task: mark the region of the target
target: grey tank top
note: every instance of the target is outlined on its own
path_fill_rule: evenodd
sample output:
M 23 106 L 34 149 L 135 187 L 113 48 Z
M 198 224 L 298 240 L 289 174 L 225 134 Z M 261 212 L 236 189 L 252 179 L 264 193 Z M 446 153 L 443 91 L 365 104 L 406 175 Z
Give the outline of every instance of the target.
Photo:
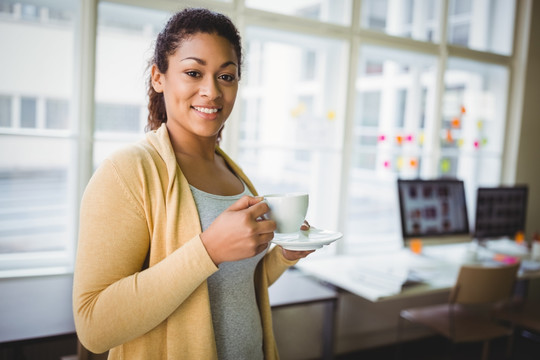
M 254 271 L 257 264 L 264 255 L 266 250 L 256 256 L 238 261 L 220 263 L 219 270 L 208 278 L 208 284 L 213 325 L 219 359 L 224 360 L 245 360 L 263 359 L 262 341 L 263 337 L 260 316 L 256 300 L 254 284 Z M 197 206 L 203 231 L 207 229 L 217 216 L 244 195 L 252 195 L 244 183 L 244 193 L 232 196 L 223 196 L 211 194 L 190 186 Z

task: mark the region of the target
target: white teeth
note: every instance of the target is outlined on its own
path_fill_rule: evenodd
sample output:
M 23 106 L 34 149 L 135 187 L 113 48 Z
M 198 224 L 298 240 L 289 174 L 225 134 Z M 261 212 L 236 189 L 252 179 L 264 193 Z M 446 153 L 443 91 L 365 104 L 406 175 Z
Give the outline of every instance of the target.
M 214 109 L 199 107 L 194 107 L 196 110 L 205 113 L 210 114 L 218 112 L 218 109 L 214 108 Z

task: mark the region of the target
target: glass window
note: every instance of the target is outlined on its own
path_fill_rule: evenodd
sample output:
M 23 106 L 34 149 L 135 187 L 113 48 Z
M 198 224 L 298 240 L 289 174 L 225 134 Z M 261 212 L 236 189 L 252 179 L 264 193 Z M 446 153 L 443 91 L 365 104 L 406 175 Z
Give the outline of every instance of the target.
M 21 18 L 25 20 L 32 21 L 37 21 L 39 18 L 39 9 L 37 5 L 31 4 L 25 4 L 23 3 L 22 5 Z
M 396 178 L 430 178 L 448 176 L 465 180 L 469 209 L 473 212 L 475 186 L 496 185 L 500 182 L 508 87 L 516 0 L 363 0 L 359 3 L 359 24 L 351 24 L 353 0 L 218 0 L 210 2 L 235 14 L 234 20 L 242 25 L 245 59 L 236 106 L 224 133 L 224 146 L 251 179 L 261 194 L 302 190 L 311 193 L 308 220 L 316 227 L 340 230 L 345 239 L 316 253 L 327 254 L 338 248 L 345 253 L 366 250 L 366 246 L 387 244 L 400 238 Z M 169 17 L 169 12 L 98 0 L 96 52 L 94 134 L 79 134 L 72 119 L 74 82 L 74 36 L 79 1 L 0 0 L 0 33 L 13 36 L 0 36 L 0 153 L 11 156 L 0 156 L 0 270 L 6 256 L 36 253 L 65 254 L 75 241 L 77 172 L 77 144 L 81 137 L 93 136 L 93 166 L 97 166 L 112 150 L 143 137 L 147 114 L 146 86 L 154 39 Z M 349 79 L 350 44 L 360 45 L 355 79 Z M 312 22 L 333 24 L 330 37 L 313 35 Z M 446 42 L 440 47 L 421 43 L 440 43 L 440 25 L 447 26 Z M 265 28 L 256 21 L 262 16 L 276 23 Z M 448 5 L 447 19 L 440 19 L 443 5 Z M 414 39 L 396 44 L 396 37 Z M 445 63 L 447 69 L 437 69 L 438 63 Z M 465 47 L 459 51 L 447 44 Z M 33 47 L 19 44 L 41 44 Z
M 37 108 L 36 102 L 37 104 L 36 98 L 22 97 L 21 100 L 20 115 L 21 113 L 20 124 L 21 128 L 36 128 L 37 122 L 37 113 L 36 106 Z
M 69 100 L 47 99 L 46 102 L 46 129 L 59 129 L 61 130 L 69 128 Z
M 396 177 L 417 177 L 429 172 L 428 168 L 430 153 L 424 144 L 425 129 L 429 124 L 432 128 L 435 119 L 433 105 L 435 94 L 435 86 L 437 62 L 435 57 L 376 46 L 367 45 L 360 48 L 360 70 L 356 83 L 356 95 L 350 175 L 349 180 L 346 227 L 343 232 L 348 234 L 345 251 L 354 251 L 356 246 L 394 241 L 400 234 L 396 189 Z M 378 72 L 370 71 L 370 64 L 380 64 Z
M 390 35 L 404 37 L 422 41 L 435 42 L 439 42 L 439 27 L 440 11 L 442 2 L 438 0 L 363 0 L 361 8 L 361 25 L 363 28 L 386 33 Z
M 467 47 L 476 50 L 492 52 L 507 55 L 511 54 L 513 42 L 513 35 L 515 11 L 516 4 L 515 0 L 497 0 L 493 1 L 479 0 L 449 0 L 448 37 L 448 43 Z
M 3 135 L 0 144 L 0 153 L 6 154 L 10 153 L 10 157 L 2 157 L 2 167 L 0 174 L 0 255 L 6 254 L 65 251 L 67 247 L 69 222 L 75 220 L 70 217 L 68 197 L 68 178 L 71 148 L 69 140 L 40 137 L 24 137 Z
M 146 123 L 147 111 L 146 88 L 147 65 L 152 55 L 154 41 L 157 35 L 169 17 L 169 13 L 149 9 L 103 2 L 99 2 L 98 11 L 98 31 L 96 49 L 96 87 L 94 165 L 97 166 L 109 153 L 127 142 L 131 142 L 142 136 Z
M 95 128 L 96 132 L 112 132 L 135 133 L 140 133 L 141 129 L 141 105 L 107 104 L 98 103 L 96 105 L 95 122 L 96 120 Z
M 465 180 L 469 209 L 474 210 L 475 188 L 480 185 L 487 186 L 498 185 L 501 173 L 501 166 L 504 136 L 506 109 L 506 101 L 508 89 L 508 71 L 505 67 L 450 57 L 445 75 L 445 91 L 443 99 L 443 114 L 440 137 L 441 153 L 438 169 L 439 176 L 452 176 Z
M 308 218 L 319 227 L 333 229 L 337 227 L 337 210 L 338 189 L 344 115 L 344 95 L 347 53 L 346 42 L 248 25 L 244 34 L 247 44 L 245 77 L 240 84 L 240 97 L 241 117 L 237 160 L 254 183 L 261 194 L 280 192 L 303 191 L 310 193 L 310 204 Z M 312 69 L 307 77 L 304 71 L 307 66 Z
M 380 106 L 380 97 L 381 93 L 378 91 L 366 91 L 358 94 L 359 96 L 359 100 L 357 104 L 356 111 L 360 114 L 356 117 L 360 124 L 365 127 L 377 127 L 379 122 Z
M 12 105 L 12 100 L 11 96 L 0 95 L 0 127 L 11 127 Z
M 77 141 L 68 135 L 49 137 L 44 129 L 46 123 L 52 128 L 73 129 L 66 112 L 69 108 L 73 91 L 74 34 L 78 9 L 77 2 L 65 0 L 47 1 L 27 0 L 23 2 L 1 3 L 0 32 L 11 36 L 0 36 L 0 46 L 2 53 L 0 60 L 1 95 L 0 104 L 0 127 L 11 127 L 10 132 L 0 132 L 0 154 L 9 154 L 9 156 L 0 156 L 0 264 L 7 260 L 12 265 L 16 258 L 29 267 L 44 263 L 45 259 L 55 259 L 54 265 L 71 263 L 71 249 L 74 243 L 73 226 L 76 222 L 77 212 L 70 197 L 74 187 L 76 165 L 72 159 Z M 39 46 L 21 46 L 21 44 L 39 44 Z M 61 21 L 57 21 L 58 14 L 62 14 Z
M 310 19 L 342 25 L 350 25 L 351 21 L 351 8 L 352 4 L 351 0 L 275 0 L 271 1 L 263 0 L 246 0 L 246 6 L 257 9 Z

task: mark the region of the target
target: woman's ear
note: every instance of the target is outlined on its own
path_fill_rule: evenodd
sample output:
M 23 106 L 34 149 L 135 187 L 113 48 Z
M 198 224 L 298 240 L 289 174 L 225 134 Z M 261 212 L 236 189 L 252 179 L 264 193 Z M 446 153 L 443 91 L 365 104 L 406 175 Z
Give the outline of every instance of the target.
M 157 64 L 153 64 L 151 70 L 151 80 L 152 86 L 157 93 L 162 93 L 163 91 L 163 79 L 164 75 L 160 72 L 156 65 Z

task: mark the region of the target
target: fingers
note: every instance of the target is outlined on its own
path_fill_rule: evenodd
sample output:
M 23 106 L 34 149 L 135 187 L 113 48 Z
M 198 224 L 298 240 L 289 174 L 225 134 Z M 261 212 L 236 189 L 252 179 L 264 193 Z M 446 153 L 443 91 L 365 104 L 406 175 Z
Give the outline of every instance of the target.
M 227 210 L 232 211 L 239 211 L 247 209 L 253 218 L 257 220 L 265 220 L 264 215 L 270 211 L 270 209 L 267 203 L 263 201 L 265 199 L 262 197 L 255 197 L 246 195 L 242 197 L 230 206 Z
M 267 203 L 262 201 L 256 203 L 248 209 L 251 215 L 252 219 L 257 220 L 259 228 L 259 232 L 268 232 L 273 233 L 276 229 L 276 223 L 272 220 L 271 220 L 264 216 L 270 211 L 270 209 Z
M 268 242 L 261 244 L 257 246 L 256 250 L 256 254 L 258 254 L 262 252 L 266 249 L 268 248 L 269 244 Z
M 228 210 L 237 211 L 246 209 L 251 207 L 261 202 L 264 199 L 261 197 L 257 197 L 249 196 L 245 195 L 231 205 L 228 209 Z
M 251 205 L 249 210 L 252 216 L 256 219 L 260 218 L 265 219 L 267 219 L 263 216 L 268 213 L 270 209 L 268 205 L 265 201 L 259 200 L 261 201 L 256 202 L 252 205 Z
M 284 249 L 284 248 L 280 246 L 282 250 L 283 256 L 287 259 L 292 261 L 307 257 L 307 256 L 315 251 L 316 250 L 297 251 Z
M 274 232 L 272 231 L 260 231 L 258 232 L 257 241 L 259 243 L 269 243 L 274 237 Z
M 306 231 L 309 230 L 311 226 L 310 225 L 307 220 L 304 220 L 304 223 L 301 225 L 300 230 Z
M 311 250 L 307 251 L 297 251 L 295 252 L 298 257 L 299 255 L 299 258 L 303 258 L 316 251 L 314 250 Z

